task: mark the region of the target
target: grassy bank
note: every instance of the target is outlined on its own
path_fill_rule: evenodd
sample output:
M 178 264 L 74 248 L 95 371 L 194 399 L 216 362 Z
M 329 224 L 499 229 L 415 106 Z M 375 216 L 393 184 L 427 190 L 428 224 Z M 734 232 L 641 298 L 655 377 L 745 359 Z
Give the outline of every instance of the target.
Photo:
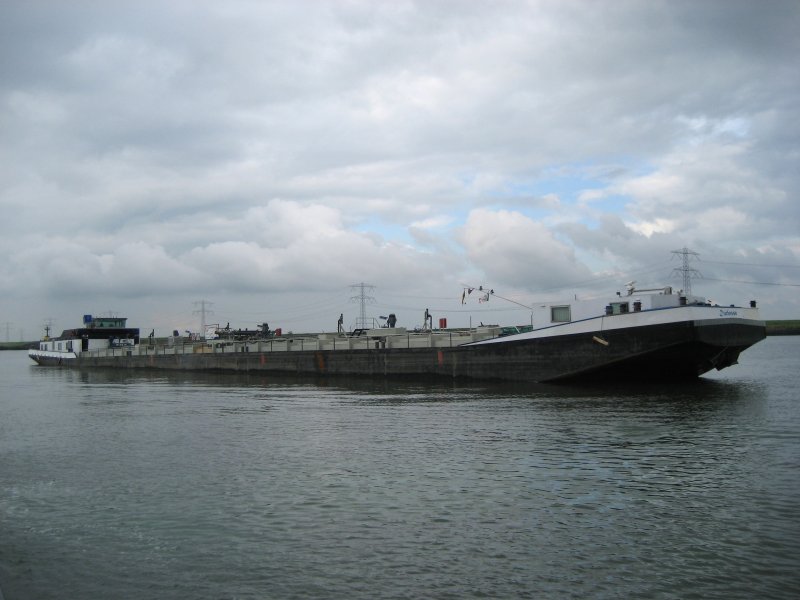
M 767 335 L 800 335 L 800 320 L 774 320 L 770 321 L 766 321 L 766 325 Z
M 38 342 L 34 341 L 24 341 L 22 342 L 0 342 L 0 350 L 24 350 L 38 347 Z

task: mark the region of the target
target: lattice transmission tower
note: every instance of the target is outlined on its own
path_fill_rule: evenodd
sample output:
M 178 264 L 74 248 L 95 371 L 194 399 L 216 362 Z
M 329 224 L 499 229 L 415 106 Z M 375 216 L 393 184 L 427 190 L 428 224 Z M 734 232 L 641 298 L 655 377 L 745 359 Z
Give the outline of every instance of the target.
M 205 339 L 206 331 L 206 317 L 214 313 L 208 307 L 214 303 L 203 299 L 196 301 L 192 304 L 201 307 L 197 310 L 193 311 L 193 314 L 200 314 L 200 330 L 198 335 L 201 339 Z
M 375 303 L 375 298 L 369 295 L 374 289 L 374 286 L 363 283 L 355 284 L 350 286 L 357 294 L 351 297 L 350 302 L 359 302 L 360 306 L 359 316 L 356 322 L 356 328 L 370 328 L 366 314 L 366 305 Z
M 672 274 L 681 274 L 683 289 L 684 294 L 691 294 L 691 279 L 703 276 L 700 272 L 690 266 L 690 260 L 696 260 L 699 254 L 685 247 L 684 248 L 672 251 L 673 255 L 677 256 L 681 259 L 682 263 L 681 267 L 674 268 Z

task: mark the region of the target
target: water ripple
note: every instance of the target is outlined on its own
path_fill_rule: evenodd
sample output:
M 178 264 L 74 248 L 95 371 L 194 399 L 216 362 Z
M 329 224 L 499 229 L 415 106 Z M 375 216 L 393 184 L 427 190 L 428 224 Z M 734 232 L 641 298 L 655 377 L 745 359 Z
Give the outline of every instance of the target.
M 271 598 L 710 598 L 798 598 L 800 417 L 793 378 L 782 376 L 789 356 L 796 374 L 799 340 L 769 340 L 747 355 L 757 366 L 688 385 L 624 386 L 611 390 L 577 386 L 500 386 L 258 378 L 23 369 L 14 356 L 0 356 L 0 379 L 4 381 L 0 425 L 0 584 L 7 597 Z

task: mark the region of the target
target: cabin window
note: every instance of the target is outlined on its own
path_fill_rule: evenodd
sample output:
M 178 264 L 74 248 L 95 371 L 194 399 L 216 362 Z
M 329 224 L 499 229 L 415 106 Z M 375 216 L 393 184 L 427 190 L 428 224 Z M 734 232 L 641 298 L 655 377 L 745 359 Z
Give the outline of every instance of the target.
M 571 321 L 571 308 L 568 304 L 564 306 L 551 306 L 551 322 L 558 323 Z
M 629 302 L 619 302 L 617 303 L 611 303 L 612 310 L 612 314 L 616 315 L 619 314 L 624 314 L 629 312 Z

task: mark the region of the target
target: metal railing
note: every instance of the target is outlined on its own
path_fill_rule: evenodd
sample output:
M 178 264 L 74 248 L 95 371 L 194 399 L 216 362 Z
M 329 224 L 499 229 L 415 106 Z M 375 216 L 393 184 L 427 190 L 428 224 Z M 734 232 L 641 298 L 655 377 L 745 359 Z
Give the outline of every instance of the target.
M 259 341 L 192 342 L 169 345 L 156 345 L 142 344 L 133 347 L 98 349 L 83 351 L 88 356 L 99 357 L 150 356 L 168 356 L 198 354 L 218 354 L 313 351 L 371 350 L 425 348 L 452 348 L 471 342 L 493 338 L 499 336 L 473 332 L 409 333 L 380 337 L 333 337 L 329 339 L 309 338 L 281 338 Z

